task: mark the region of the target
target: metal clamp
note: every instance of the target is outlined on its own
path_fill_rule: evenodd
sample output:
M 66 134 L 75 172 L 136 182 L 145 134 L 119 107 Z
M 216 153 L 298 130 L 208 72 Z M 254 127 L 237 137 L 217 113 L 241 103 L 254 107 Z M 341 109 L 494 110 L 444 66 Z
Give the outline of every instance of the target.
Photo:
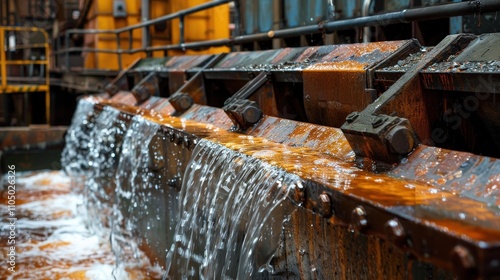
M 118 74 L 110 83 L 106 85 L 104 89 L 110 96 L 111 97 L 115 95 L 121 90 L 128 90 L 129 88 L 126 73 L 136 65 L 140 60 L 139 58 L 132 63 L 125 69 Z
M 159 90 L 158 85 L 159 83 L 156 72 L 151 72 L 138 83 L 134 87 L 131 91 L 131 92 L 134 96 L 137 102 L 136 106 L 141 104 L 152 96 L 158 96 L 159 94 Z
M 206 98 L 204 94 L 204 80 L 203 71 L 214 66 L 224 58 L 228 53 L 222 53 L 217 55 L 212 58 L 194 75 L 181 87 L 169 98 L 169 101 L 175 109 L 177 113 L 181 114 L 188 110 L 191 106 L 195 103 L 201 102 L 206 103 Z
M 346 117 L 346 123 L 342 126 L 342 130 L 357 155 L 362 157 L 366 157 L 388 163 L 393 163 L 398 161 L 398 159 L 409 154 L 415 148 L 419 141 L 408 120 L 403 118 L 385 115 L 376 115 L 354 112 Z M 363 141 L 358 140 L 363 139 Z
M 263 115 L 262 111 L 256 102 L 247 99 L 250 97 L 267 83 L 270 82 L 271 74 L 268 70 L 260 73 L 253 79 L 246 84 L 234 95 L 225 101 L 223 108 L 222 108 L 235 125 L 240 129 L 245 130 L 259 121 Z

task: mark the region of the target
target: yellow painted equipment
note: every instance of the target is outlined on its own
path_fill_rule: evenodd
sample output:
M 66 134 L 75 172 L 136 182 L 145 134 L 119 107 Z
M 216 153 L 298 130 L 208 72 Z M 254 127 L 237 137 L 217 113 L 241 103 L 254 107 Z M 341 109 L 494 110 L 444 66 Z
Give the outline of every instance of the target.
M 229 38 L 229 7 L 227 4 L 185 16 L 184 20 L 185 30 L 185 42 L 190 42 L 225 38 Z M 87 19 L 86 29 L 112 30 L 140 23 L 141 19 L 141 11 L 140 0 L 125 0 L 126 13 L 125 17 L 115 17 L 113 13 L 113 1 L 93 1 Z M 117 46 L 115 34 L 85 34 L 84 41 L 84 47 L 107 50 L 126 49 L 130 48 L 136 49 L 141 47 L 143 29 L 137 29 L 130 32 L 120 34 L 120 46 Z M 124 68 L 138 58 L 147 57 L 143 51 L 134 54 L 94 53 L 82 53 L 85 59 L 84 68 L 107 70 L 119 70 L 119 59 Z M 151 35 L 151 46 L 176 44 L 180 41 L 179 18 L 162 25 L 151 26 L 149 30 Z M 150 0 L 150 18 L 152 19 L 207 2 L 207 0 L 168 1 Z M 219 53 L 228 51 L 228 47 L 216 47 L 201 51 L 171 51 L 168 55 Z M 155 51 L 152 56 L 157 57 L 166 56 L 163 51 Z
M 48 35 L 44 29 L 31 27 L 12 27 L 0 26 L 0 46 L 8 46 L 0 50 L 0 58 L 1 80 L 0 94 L 4 94 L 30 92 L 45 92 L 46 121 L 49 122 L 50 118 L 50 77 L 48 69 L 49 65 L 50 49 Z M 46 67 L 42 77 L 25 77 L 20 73 L 16 73 L 14 66 L 24 66 L 37 65 Z M 25 41 L 30 41 L 31 36 L 35 36 L 40 33 L 43 37 L 43 42 L 31 44 L 22 42 L 21 44 L 17 45 L 6 44 L 10 37 L 18 35 Z M 26 55 L 28 55 L 30 51 L 35 49 L 43 49 L 44 56 L 34 60 L 26 59 Z M 8 51 L 23 50 L 24 57 L 22 59 L 10 58 L 6 55 Z M 9 34 L 8 38 L 5 34 Z

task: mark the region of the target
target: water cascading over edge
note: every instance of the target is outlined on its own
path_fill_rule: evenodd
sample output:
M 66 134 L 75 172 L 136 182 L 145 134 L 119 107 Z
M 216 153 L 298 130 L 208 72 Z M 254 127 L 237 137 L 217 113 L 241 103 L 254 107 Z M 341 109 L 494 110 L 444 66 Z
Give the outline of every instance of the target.
M 132 120 L 131 124 L 124 137 L 120 158 L 117 168 L 115 179 L 116 184 L 114 205 L 113 209 L 111 238 L 112 248 L 117 260 L 117 269 L 114 273 L 115 278 L 119 279 L 123 277 L 119 273 L 124 270 L 119 268 L 125 264 L 133 263 L 133 259 L 138 259 L 139 250 L 139 246 L 149 240 L 142 240 L 146 237 L 141 232 L 149 231 L 151 227 L 148 223 L 157 223 L 160 219 L 153 221 L 145 221 L 150 212 L 154 212 L 155 205 L 151 203 L 152 197 L 152 190 L 157 190 L 161 187 L 159 181 L 161 175 L 150 168 L 150 143 L 159 128 L 158 124 L 151 123 L 140 116 L 135 116 Z M 152 156 L 160 160 L 161 154 L 156 154 Z
M 167 256 L 167 272 L 164 278 L 173 279 L 250 279 L 263 270 L 273 271 L 269 263 L 278 247 L 283 223 L 292 210 L 290 201 L 285 198 L 300 180 L 299 176 L 291 175 L 282 170 L 256 159 L 231 150 L 221 145 L 203 139 L 196 147 L 185 173 L 179 200 L 180 205 L 178 222 L 176 230 L 175 241 Z

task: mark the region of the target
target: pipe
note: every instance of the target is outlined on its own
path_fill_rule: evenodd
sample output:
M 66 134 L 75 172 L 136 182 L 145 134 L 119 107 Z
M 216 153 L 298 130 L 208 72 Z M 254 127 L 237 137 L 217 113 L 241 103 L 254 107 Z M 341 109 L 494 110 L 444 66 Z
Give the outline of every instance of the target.
M 150 18 L 150 1 L 148 0 L 141 0 L 141 22 L 147 22 Z M 143 28 L 142 41 L 142 46 L 143 48 L 147 48 L 149 46 L 150 42 L 150 33 L 149 26 L 144 26 Z
M 130 54 L 147 51 L 198 49 L 220 46 L 226 46 L 242 44 L 262 40 L 267 40 L 275 38 L 283 38 L 318 33 L 322 32 L 331 33 L 335 31 L 370 26 L 383 26 L 398 23 L 407 23 L 413 21 L 426 20 L 451 17 L 479 13 L 484 13 L 500 11 L 500 1 L 496 0 L 475 0 L 422 8 L 406 9 L 401 11 L 363 17 L 334 21 L 323 23 L 292 28 L 242 36 L 236 36 L 233 38 L 219 39 L 173 45 L 149 47 L 145 49 L 115 50 L 104 50 L 84 48 L 71 48 L 68 50 L 61 51 L 61 53 L 79 51 L 87 51 Z M 113 33 L 113 31 L 105 30 L 89 30 L 91 34 L 104 33 Z M 77 30 L 78 32 L 86 33 L 86 30 Z M 127 27 L 123 30 L 128 30 L 132 27 Z
M 326 19 L 331 20 L 335 20 L 335 5 L 333 1 L 335 0 L 329 0 L 327 1 L 328 11 L 328 18 Z
M 230 2 L 234 0 L 219 0 L 217 1 L 212 1 L 190 8 L 179 11 L 160 17 L 144 22 L 115 30 L 115 32 L 120 33 L 139 28 L 164 22 L 176 18 L 201 11 L 210 8 L 219 6 Z
M 369 10 L 371 2 L 371 0 L 363 0 L 361 15 L 363 17 L 365 17 L 369 15 Z M 370 42 L 371 33 L 370 28 L 369 26 L 363 28 L 363 43 L 367 43 Z

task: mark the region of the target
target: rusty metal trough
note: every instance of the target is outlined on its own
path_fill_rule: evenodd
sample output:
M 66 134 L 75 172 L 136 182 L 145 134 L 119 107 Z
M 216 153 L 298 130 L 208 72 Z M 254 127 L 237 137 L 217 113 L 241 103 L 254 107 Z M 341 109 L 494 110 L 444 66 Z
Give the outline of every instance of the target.
M 161 162 L 153 162 L 149 168 L 163 177 L 162 186 L 170 192 L 178 192 L 193 149 L 202 138 L 270 164 L 300 177 L 301 186 L 286 198 L 296 209 L 282 228 L 278 249 L 271 261 L 273 271 L 256 274 L 255 279 L 451 279 L 498 279 L 500 274 L 500 163 L 496 158 L 500 155 L 497 93 L 500 57 L 497 46 L 500 42 L 500 33 L 479 36 L 467 35 L 449 36 L 433 48 L 423 48 L 414 40 L 232 53 L 213 56 L 191 56 L 142 60 L 125 70 L 107 88 L 107 92 L 80 102 L 93 102 L 96 115 L 108 107 L 118 109 L 124 120 L 138 114 L 161 126 L 150 149 L 165 156 Z M 165 250 L 171 246 L 167 232 L 141 232 L 148 241 L 142 246 L 154 263 L 165 265 Z M 470 62 L 472 66 L 486 63 L 489 70 L 474 72 L 460 68 Z M 157 204 L 157 211 L 161 214 L 166 205 Z M 153 219 L 147 215 L 142 219 Z

